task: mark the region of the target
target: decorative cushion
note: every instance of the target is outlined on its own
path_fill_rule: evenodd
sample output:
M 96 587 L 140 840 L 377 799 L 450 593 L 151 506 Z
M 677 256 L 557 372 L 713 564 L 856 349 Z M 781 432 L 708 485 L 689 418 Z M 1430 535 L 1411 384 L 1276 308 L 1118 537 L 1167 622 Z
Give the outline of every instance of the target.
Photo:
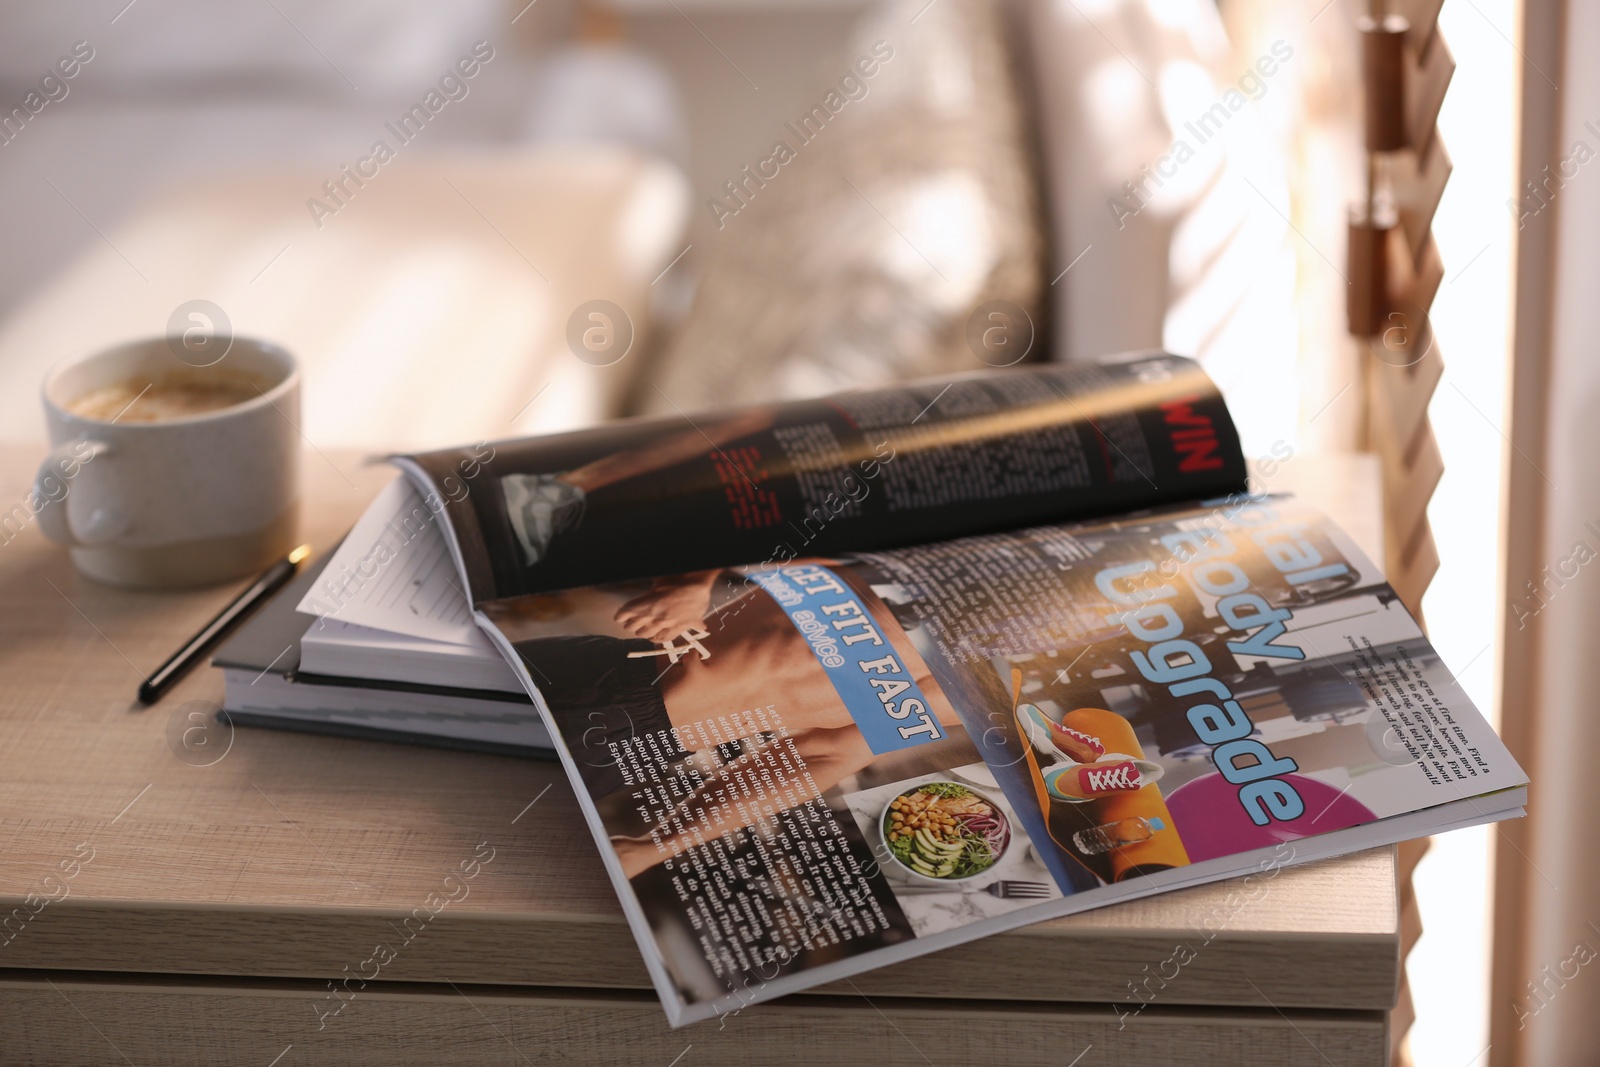
M 831 81 L 818 83 L 814 109 L 783 122 L 766 154 L 730 177 L 719 195 L 703 203 L 720 225 L 690 312 L 639 398 L 642 409 L 659 413 L 805 395 L 1011 361 L 1023 355 L 1025 323 L 981 362 L 969 340 L 969 323 L 986 301 L 1005 300 L 1028 313 L 1035 337 L 1043 335 L 1039 315 L 1043 245 L 1023 110 L 1006 41 L 1002 6 L 980 0 L 894 0 L 865 17 Z

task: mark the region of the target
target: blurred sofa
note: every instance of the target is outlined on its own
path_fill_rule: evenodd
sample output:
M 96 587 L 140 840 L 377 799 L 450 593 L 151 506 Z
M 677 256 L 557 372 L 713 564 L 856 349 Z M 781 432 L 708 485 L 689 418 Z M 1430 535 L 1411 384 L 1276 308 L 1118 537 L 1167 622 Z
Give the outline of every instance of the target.
M 307 368 L 306 437 L 316 444 L 415 448 L 473 437 L 558 430 L 630 413 L 683 411 L 1040 359 L 1072 359 L 1162 343 L 1186 264 L 1212 256 L 1181 224 L 1216 184 L 1214 159 L 1122 226 L 1112 204 L 1173 139 L 1177 110 L 1222 67 L 1228 48 L 1209 0 L 1089 4 L 1091 19 L 1066 0 L 891 0 L 837 8 L 693 9 L 693 17 L 642 2 L 627 9 L 632 47 L 672 77 L 687 104 L 687 160 L 620 143 L 528 143 L 529 110 L 566 30 L 547 5 L 526 18 L 494 0 L 379 10 L 365 0 L 324 8 L 297 0 L 244 17 L 176 0 L 147 0 L 109 22 L 86 2 L 32 10 L 0 44 L 0 91 L 21 92 L 36 65 L 82 36 L 96 51 L 68 97 L 0 151 L 0 213 L 42 252 L 0 264 L 0 436 L 37 436 L 36 386 L 48 365 L 116 340 L 163 332 L 175 307 L 201 297 L 227 310 L 227 328 L 282 340 Z M 345 177 L 379 135 L 479 41 L 496 56 L 466 95 L 359 189 Z M 596 360 L 576 343 L 595 322 L 628 338 L 621 356 Z M 617 311 L 591 320 L 596 300 Z

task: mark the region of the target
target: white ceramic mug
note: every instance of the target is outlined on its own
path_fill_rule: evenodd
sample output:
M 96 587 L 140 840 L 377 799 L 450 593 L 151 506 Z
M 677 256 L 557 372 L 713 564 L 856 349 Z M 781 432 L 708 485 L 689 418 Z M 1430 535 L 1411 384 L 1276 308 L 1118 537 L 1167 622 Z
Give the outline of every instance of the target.
M 44 535 L 69 548 L 74 564 L 86 577 L 124 587 L 169 587 L 214 584 L 262 570 L 295 546 L 299 515 L 299 372 L 289 352 L 269 343 L 234 337 L 222 360 L 201 368 L 179 359 L 166 338 L 117 345 L 52 371 L 43 383 L 43 403 L 52 452 L 41 465 L 34 485 L 39 500 L 48 501 L 37 517 Z M 229 407 L 187 416 L 143 422 L 92 419 L 72 412 L 69 405 L 93 391 L 123 382 L 180 380 L 202 383 L 247 378 L 259 394 Z

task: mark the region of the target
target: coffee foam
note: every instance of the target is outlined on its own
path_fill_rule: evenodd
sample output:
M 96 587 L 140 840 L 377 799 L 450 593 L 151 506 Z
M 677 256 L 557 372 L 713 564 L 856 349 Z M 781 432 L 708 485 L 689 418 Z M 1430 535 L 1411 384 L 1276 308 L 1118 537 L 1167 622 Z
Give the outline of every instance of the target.
M 202 377 L 165 378 L 153 380 L 127 379 L 92 390 L 63 405 L 67 410 L 80 417 L 107 422 L 132 423 L 153 423 L 205 414 L 232 407 L 261 395 L 261 384 L 252 376 L 233 373 L 224 375 L 209 374 Z

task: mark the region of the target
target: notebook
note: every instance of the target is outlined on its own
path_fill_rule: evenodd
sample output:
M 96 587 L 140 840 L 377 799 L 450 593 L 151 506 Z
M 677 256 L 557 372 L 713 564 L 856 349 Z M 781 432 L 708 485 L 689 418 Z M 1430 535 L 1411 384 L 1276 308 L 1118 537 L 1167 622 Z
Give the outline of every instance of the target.
M 231 636 L 211 661 L 225 673 L 224 710 L 233 723 L 538 758 L 554 758 L 549 734 L 521 684 L 504 684 L 511 671 L 491 647 L 492 663 L 468 646 L 362 627 L 297 612 L 299 602 L 338 557 L 337 553 L 311 564 Z M 355 647 L 359 630 L 360 651 L 342 656 L 337 649 Z

